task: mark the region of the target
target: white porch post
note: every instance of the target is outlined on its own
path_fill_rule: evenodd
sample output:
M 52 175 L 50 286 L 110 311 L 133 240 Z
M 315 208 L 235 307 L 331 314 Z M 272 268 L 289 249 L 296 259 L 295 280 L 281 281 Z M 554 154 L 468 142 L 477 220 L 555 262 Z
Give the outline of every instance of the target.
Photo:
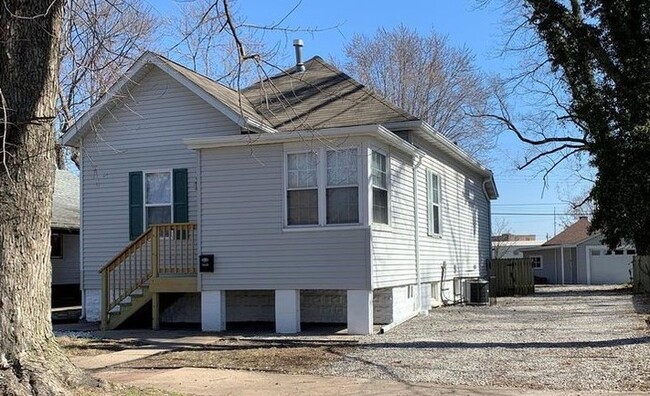
M 202 331 L 224 331 L 226 328 L 226 304 L 225 291 L 221 290 L 214 291 L 201 291 L 201 325 Z
M 562 269 L 562 284 L 564 284 L 564 245 L 560 245 L 560 265 Z
M 275 318 L 276 332 L 288 334 L 300 332 L 300 290 L 275 290 Z
M 370 290 L 347 290 L 347 316 L 348 334 L 353 334 L 368 335 L 373 333 L 373 292 Z

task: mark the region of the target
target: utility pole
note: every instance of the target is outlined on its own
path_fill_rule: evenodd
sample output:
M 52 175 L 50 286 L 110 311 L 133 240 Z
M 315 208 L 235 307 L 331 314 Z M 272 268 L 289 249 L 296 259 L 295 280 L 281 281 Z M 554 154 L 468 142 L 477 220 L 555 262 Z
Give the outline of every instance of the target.
M 554 205 L 553 209 L 553 213 L 554 227 L 554 236 L 557 235 L 556 226 L 556 209 Z

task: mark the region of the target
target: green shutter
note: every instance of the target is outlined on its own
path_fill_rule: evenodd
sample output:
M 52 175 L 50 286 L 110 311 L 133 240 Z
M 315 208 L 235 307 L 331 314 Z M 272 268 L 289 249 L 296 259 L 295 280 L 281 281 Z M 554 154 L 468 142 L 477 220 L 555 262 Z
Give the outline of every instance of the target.
M 142 172 L 129 172 L 129 236 L 130 240 L 133 240 L 143 233 L 143 177 Z
M 173 216 L 173 223 L 186 223 L 189 221 L 188 216 L 188 182 L 187 169 L 173 169 L 173 203 L 174 207 Z

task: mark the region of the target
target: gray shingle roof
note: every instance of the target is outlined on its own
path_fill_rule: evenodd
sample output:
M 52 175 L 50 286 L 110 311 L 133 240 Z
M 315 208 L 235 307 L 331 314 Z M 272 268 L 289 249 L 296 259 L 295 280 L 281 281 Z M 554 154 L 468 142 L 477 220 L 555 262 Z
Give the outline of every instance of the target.
M 158 54 L 159 59 L 225 105 L 234 112 L 280 131 L 308 130 L 361 125 L 380 124 L 403 121 L 418 120 L 416 118 L 371 91 L 344 73 L 317 56 L 305 62 L 305 72 L 298 72 L 292 67 L 275 76 L 257 83 L 241 91 L 241 95 L 236 91 L 168 59 Z
M 304 130 L 387 123 L 393 122 L 417 120 L 418 119 L 372 92 L 346 74 L 327 63 L 319 57 L 315 57 L 305 62 L 305 72 L 298 72 L 293 68 L 287 70 L 274 77 L 261 81 L 242 91 L 256 110 L 276 129 L 281 131 Z
M 62 170 L 57 170 L 55 176 L 55 183 L 53 201 L 51 227 L 53 228 L 78 230 L 80 223 L 79 209 L 80 205 L 79 198 L 79 193 L 80 185 L 78 176 L 68 171 Z
M 264 119 L 255 109 L 244 95 L 240 95 L 238 92 L 207 77 L 185 67 L 162 56 L 158 55 L 159 59 L 167 65 L 191 81 L 202 89 L 211 96 L 220 101 L 235 113 L 255 120 L 261 123 L 267 124 Z

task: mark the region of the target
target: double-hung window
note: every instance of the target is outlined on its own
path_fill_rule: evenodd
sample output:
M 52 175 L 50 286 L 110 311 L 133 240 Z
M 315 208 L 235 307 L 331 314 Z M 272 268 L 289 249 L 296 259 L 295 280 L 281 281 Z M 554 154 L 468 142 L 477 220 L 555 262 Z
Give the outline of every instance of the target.
M 144 174 L 145 192 L 145 214 L 146 224 L 145 228 L 155 224 L 163 224 L 172 222 L 172 176 L 171 172 L 166 171 L 164 172 L 148 172 Z
M 440 235 L 442 230 L 441 213 L 441 187 L 440 176 L 430 171 L 427 171 L 427 181 L 428 203 L 428 231 L 429 235 Z
M 376 151 L 372 151 L 371 160 L 371 176 L 372 198 L 372 219 L 373 223 L 388 224 L 388 196 L 387 163 L 387 159 L 385 155 Z
M 129 205 L 129 237 L 132 241 L 139 236 L 150 226 L 156 224 L 179 223 L 185 223 L 189 222 L 188 199 L 188 170 L 183 168 L 160 171 L 134 171 L 128 173 Z
M 287 159 L 287 225 L 313 225 L 318 224 L 318 157 L 315 152 L 288 154 Z
M 326 154 L 327 158 L 326 209 L 326 220 L 327 224 L 350 224 L 359 222 L 358 172 L 358 157 L 356 148 L 351 149 L 337 150 L 328 150 Z
M 329 150 L 323 148 L 312 152 L 300 153 L 288 153 L 286 158 L 287 164 L 287 183 L 286 200 L 287 214 L 286 225 L 291 226 L 324 225 L 331 224 L 359 224 L 359 160 L 357 148 Z

